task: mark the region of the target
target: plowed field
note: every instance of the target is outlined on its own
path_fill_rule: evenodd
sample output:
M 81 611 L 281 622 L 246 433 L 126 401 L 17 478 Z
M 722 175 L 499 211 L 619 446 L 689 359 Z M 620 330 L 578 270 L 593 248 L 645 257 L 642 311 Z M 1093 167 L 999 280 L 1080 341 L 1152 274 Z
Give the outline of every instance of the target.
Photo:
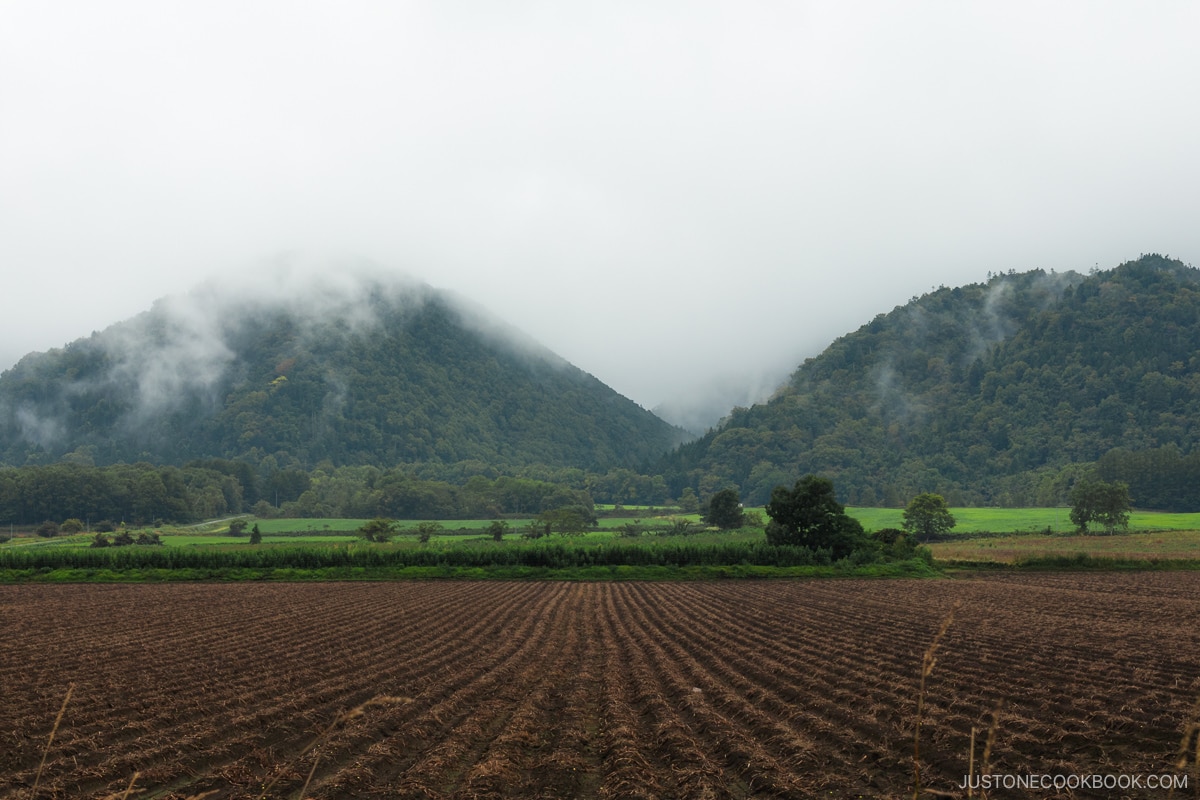
M 990 760 L 993 773 L 1151 775 L 1170 772 L 1200 689 L 1200 574 L 1180 573 L 1008 576 L 978 580 L 753 582 L 688 584 L 458 583 L 0 586 L 0 798 L 28 797 L 45 750 L 38 797 L 120 797 L 138 772 L 130 797 L 259 797 L 295 797 L 335 798 L 616 797 L 669 798 L 905 796 L 912 791 L 914 730 L 922 657 L 952 606 L 961 603 L 941 644 L 928 687 L 920 748 L 923 785 L 956 796 L 968 768 L 972 727 L 980 729 L 974 758 L 978 768 L 994 709 L 1000 708 Z M 46 742 L 70 684 L 75 686 L 50 748 Z M 1166 797 L 1166 791 L 1134 790 L 1126 796 Z M 1071 797 L 1110 796 L 1108 792 L 1077 791 Z

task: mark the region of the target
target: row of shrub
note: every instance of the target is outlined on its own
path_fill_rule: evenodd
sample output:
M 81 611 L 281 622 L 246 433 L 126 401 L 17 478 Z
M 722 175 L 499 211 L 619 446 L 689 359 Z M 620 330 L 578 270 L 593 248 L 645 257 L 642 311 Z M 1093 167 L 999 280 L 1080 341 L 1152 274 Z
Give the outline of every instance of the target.
M 61 548 L 17 549 L 0 551 L 0 568 L 9 569 L 265 569 L 349 567 L 541 567 L 557 569 L 596 566 L 698 566 L 747 565 L 788 567 L 829 565 L 833 560 L 829 550 L 753 542 L 702 543 L 656 542 L 633 544 L 618 541 L 596 545 L 539 541 L 492 548 L 464 547 L 387 548 L 343 546 L 292 546 L 231 550 L 180 548 Z M 851 557 L 857 564 L 886 559 L 883 551 L 863 551 Z

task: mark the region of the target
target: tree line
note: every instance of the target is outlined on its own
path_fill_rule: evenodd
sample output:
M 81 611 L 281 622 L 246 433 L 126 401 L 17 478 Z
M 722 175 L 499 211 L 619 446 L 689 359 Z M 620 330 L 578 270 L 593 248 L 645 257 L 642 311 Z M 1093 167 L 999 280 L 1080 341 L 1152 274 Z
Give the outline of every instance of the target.
M 254 466 L 244 461 L 205 459 L 180 467 L 155 465 L 144 462 L 97 467 L 71 463 L 0 468 L 0 524 L 27 526 L 76 518 L 89 525 L 102 521 L 148 524 L 155 522 L 185 523 L 250 512 L 259 517 L 445 519 L 493 518 L 508 515 L 532 516 L 568 506 L 593 510 L 595 503 L 647 504 L 665 505 L 669 500 L 662 477 L 643 476 L 623 468 L 595 474 L 568 468 L 529 468 L 526 475 L 503 475 L 484 465 L 430 465 L 423 469 L 323 465 L 311 470 L 275 467 L 273 458 Z

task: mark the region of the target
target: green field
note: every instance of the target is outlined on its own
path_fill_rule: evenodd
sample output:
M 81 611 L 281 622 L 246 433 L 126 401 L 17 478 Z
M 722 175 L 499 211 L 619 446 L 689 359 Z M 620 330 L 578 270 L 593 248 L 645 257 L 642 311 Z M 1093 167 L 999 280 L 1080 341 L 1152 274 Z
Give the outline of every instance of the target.
M 987 532 L 1040 532 L 1071 533 L 1075 529 L 1069 518 L 1070 508 L 951 508 L 957 524 L 951 533 L 964 534 Z M 1185 531 L 1200 530 L 1200 513 L 1172 513 L 1134 510 L 1130 515 L 1130 531 L 1180 530 Z M 847 513 L 861 522 L 868 531 L 886 528 L 901 528 L 903 523 L 903 509 L 865 508 L 847 507 Z

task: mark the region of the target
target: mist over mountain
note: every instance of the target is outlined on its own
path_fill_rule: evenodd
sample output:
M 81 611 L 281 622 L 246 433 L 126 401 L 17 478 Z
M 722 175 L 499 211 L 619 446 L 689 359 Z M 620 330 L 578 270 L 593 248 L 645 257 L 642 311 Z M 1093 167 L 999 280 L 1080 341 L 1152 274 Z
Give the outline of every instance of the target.
M 1132 453 L 1164 453 L 1177 461 L 1200 443 L 1200 272 L 1178 261 L 1151 254 L 1113 269 L 1088 275 L 1037 271 L 996 275 L 983 284 L 938 289 L 897 308 L 833 342 L 823 353 L 804 362 L 768 403 L 734 411 L 723 425 L 666 457 L 658 465 L 674 492 L 691 485 L 703 496 L 725 486 L 738 486 L 748 502 L 763 502 L 776 484 L 790 485 L 800 474 L 817 473 L 832 478 L 846 502 L 864 505 L 899 505 L 921 491 L 940 492 L 953 504 L 1050 505 L 1062 503 L 1073 479 L 1100 464 L 1108 477 L 1134 481 Z
M 651 409 L 657 416 L 689 432 L 695 437 L 701 436 L 710 429 L 718 426 L 735 408 L 742 408 L 766 401 L 787 380 L 789 369 L 782 368 L 777 370 L 765 369 L 749 372 L 732 369 L 712 377 L 708 382 L 690 390 L 682 395 L 660 403 Z
M 211 283 L 184 295 L 160 300 L 147 312 L 49 352 L 29 354 L 0 376 L 0 460 L 11 465 L 63 459 L 98 464 L 139 460 L 176 464 L 197 458 L 275 459 L 278 464 L 380 464 L 479 461 L 494 465 L 539 464 L 597 469 L 643 465 L 681 440 L 683 433 L 469 302 L 415 281 L 365 269 L 313 275 L 286 272 L 270 280 Z

